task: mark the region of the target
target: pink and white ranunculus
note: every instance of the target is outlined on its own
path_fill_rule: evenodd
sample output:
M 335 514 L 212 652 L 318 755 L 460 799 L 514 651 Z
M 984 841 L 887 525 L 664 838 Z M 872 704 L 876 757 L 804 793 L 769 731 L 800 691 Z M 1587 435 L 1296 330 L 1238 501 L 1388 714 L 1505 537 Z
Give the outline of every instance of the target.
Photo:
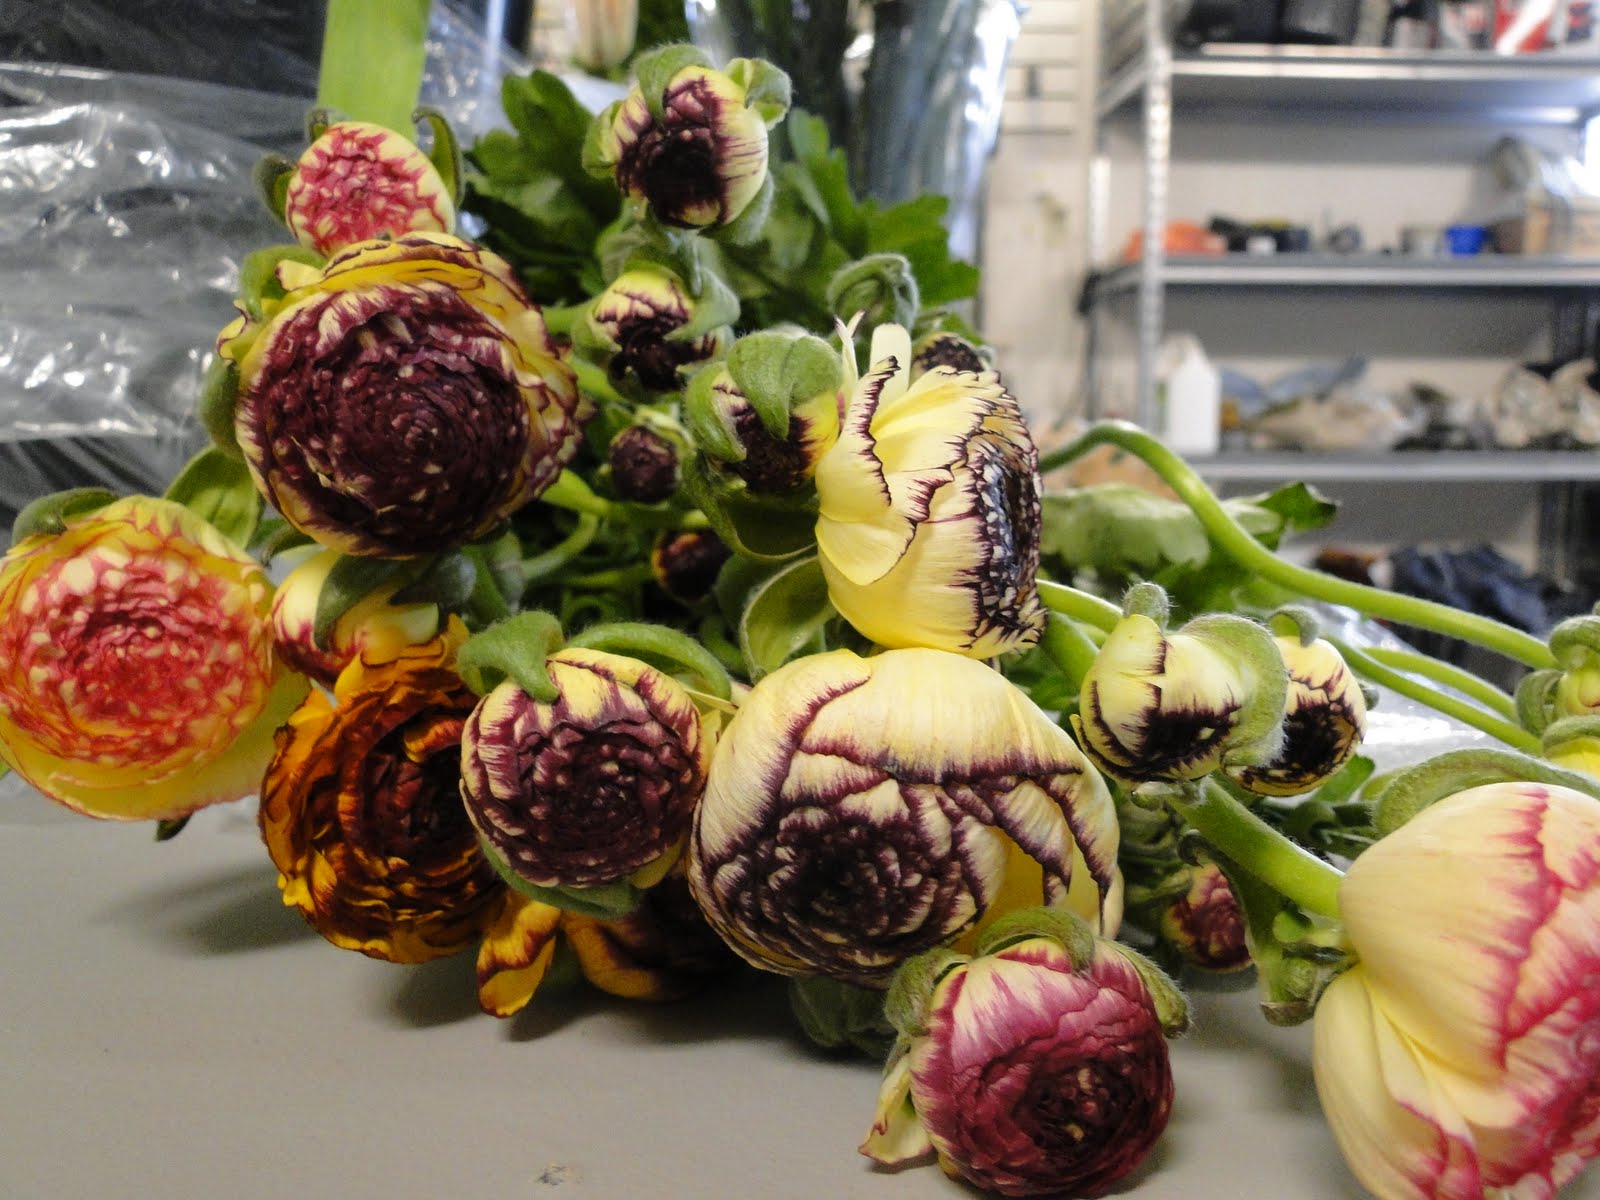
M 1315 1013 L 1314 1070 L 1323 1107 L 1354 1174 L 1383 1200 L 1475 1200 L 1487 1194 L 1548 1198 L 1600 1152 L 1600 800 L 1564 788 L 1515 782 L 1468 789 L 1431 806 L 1357 859 L 1341 886 L 1340 905 L 1348 935 L 1361 960 L 1327 989 Z
M 345 553 L 404 558 L 452 550 L 484 534 L 544 490 L 574 455 L 593 405 L 579 393 L 572 368 L 505 260 L 454 236 L 414 233 L 389 241 L 363 242 L 341 251 L 321 269 L 285 260 L 277 270 L 284 297 L 264 300 L 260 318 L 242 316 L 220 334 L 218 354 L 239 367 L 235 433 L 257 487 L 289 522 L 324 545 Z
M 25 537 L 0 560 L 0 757 L 48 797 L 90 816 L 127 820 L 177 818 L 208 804 L 236 799 L 254 792 L 273 750 L 273 731 L 308 690 L 305 680 L 284 670 L 274 653 L 268 618 L 273 586 L 258 564 L 211 526 L 175 502 L 134 496 L 66 521 L 62 531 Z
M 1034 936 L 954 966 L 940 977 L 927 1004 L 920 1033 L 903 1039 L 886 1072 L 878 1117 L 861 1150 L 886 1165 L 905 1162 L 934 1150 L 947 1171 L 1004 1196 L 1094 1196 L 1104 1193 L 1142 1161 L 1167 1126 L 1174 1090 L 1165 1033 L 1150 991 L 1129 957 L 1096 938 L 1091 955 L 1081 963 L 1055 938 Z
M 408 138 L 376 124 L 355 121 L 332 123 L 304 152 L 289 175 L 284 201 L 284 219 L 299 243 L 326 256 L 359 242 L 417 232 L 453 233 L 455 226 L 455 204 L 446 184 L 432 162 Z

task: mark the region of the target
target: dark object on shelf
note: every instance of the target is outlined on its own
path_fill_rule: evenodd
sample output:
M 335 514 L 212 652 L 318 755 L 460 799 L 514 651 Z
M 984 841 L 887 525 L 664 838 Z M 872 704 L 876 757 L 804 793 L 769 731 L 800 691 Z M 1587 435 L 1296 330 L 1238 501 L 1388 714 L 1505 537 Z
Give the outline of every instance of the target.
M 1438 0 L 1392 0 L 1389 16 L 1384 37 L 1384 44 L 1393 48 L 1411 50 L 1425 50 L 1438 48 L 1440 39 L 1440 14 Z
M 1241 222 L 1227 217 L 1213 216 L 1209 223 L 1209 231 L 1223 238 L 1230 253 L 1248 252 L 1252 238 L 1271 237 L 1276 253 L 1305 253 L 1310 251 L 1313 242 L 1309 227 L 1277 221 Z
M 1280 18 L 1279 41 L 1286 43 L 1321 45 L 1348 45 L 1354 42 L 1359 22 L 1361 6 L 1359 0 L 1284 0 Z
M 1173 40 L 1180 46 L 1193 49 L 1209 42 L 1272 43 L 1279 40 L 1279 0 L 1195 0 L 1176 29 Z

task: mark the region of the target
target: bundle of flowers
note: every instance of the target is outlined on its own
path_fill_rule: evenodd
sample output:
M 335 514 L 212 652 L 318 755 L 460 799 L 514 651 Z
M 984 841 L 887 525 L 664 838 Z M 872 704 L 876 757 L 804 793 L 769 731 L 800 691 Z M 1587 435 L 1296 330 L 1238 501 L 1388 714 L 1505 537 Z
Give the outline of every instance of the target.
M 244 264 L 237 315 L 220 333 L 200 415 L 214 440 L 159 498 L 81 489 L 43 498 L 22 514 L 0 569 L 0 756 L 46 796 L 95 818 L 152 822 L 168 838 L 200 807 L 258 794 L 260 831 L 286 903 L 332 944 L 400 964 L 475 952 L 480 1006 L 502 1018 L 529 1006 L 559 959 L 605 993 L 652 1002 L 680 997 L 749 967 L 789 977 L 794 1015 L 816 1042 L 881 1058 L 881 1096 L 863 1097 L 862 1152 L 883 1165 L 925 1161 L 1000 1195 L 1101 1195 L 1142 1161 L 1163 1133 L 1174 1098 L 1167 1044 L 1188 1022 L 1175 976 L 1255 969 L 1267 1020 L 1315 1022 L 1314 1075 L 1330 1124 L 1357 1177 L 1381 1197 L 1551 1195 L 1600 1150 L 1600 624 L 1581 618 L 1542 642 L 1487 620 L 1316 574 L 1277 556 L 1277 539 L 1329 515 L 1304 487 L 1223 504 L 1163 445 L 1131 426 L 1103 425 L 1045 457 L 976 334 L 942 306 L 971 294 L 975 273 L 949 258 L 933 200 L 881 209 L 851 196 L 842 164 L 771 65 L 668 46 L 641 58 L 627 98 L 593 116 L 548 74 L 506 83 L 510 125 L 461 158 L 442 118 L 394 119 L 394 80 L 365 61 L 361 31 L 329 29 L 344 111 L 313 113 L 305 155 L 262 165 L 261 188 L 293 238 Z M 1422 701 L 1502 741 L 1378 777 L 1360 749 L 1373 683 Z M 1470 639 L 1531 668 L 1514 696 L 1423 655 L 1324 636 L 1308 599 Z M 1105 444 L 1145 460 L 1176 500 L 1113 485 L 1049 494 L 1044 476 Z

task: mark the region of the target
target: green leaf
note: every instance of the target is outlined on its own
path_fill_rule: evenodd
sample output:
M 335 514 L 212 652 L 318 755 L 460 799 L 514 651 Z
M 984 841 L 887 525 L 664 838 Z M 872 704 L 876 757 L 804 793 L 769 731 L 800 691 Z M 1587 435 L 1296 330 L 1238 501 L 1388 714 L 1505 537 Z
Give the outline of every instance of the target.
M 392 580 L 414 566 L 407 561 L 344 555 L 332 566 L 319 594 L 313 628 L 313 641 L 320 647 L 325 647 L 334 626 L 341 617 L 378 587 Z
M 263 512 L 263 501 L 243 460 L 216 447 L 208 447 L 192 457 L 165 492 L 165 498 L 179 503 L 213 526 L 240 547 L 249 546 Z
M 793 496 L 758 496 L 749 492 L 744 481 L 717 473 L 703 454 L 692 457 L 683 468 L 683 489 L 693 504 L 704 513 L 712 527 L 734 553 L 771 562 L 792 558 L 815 546 L 815 495 L 803 492 Z
M 281 154 L 269 153 L 258 161 L 252 172 L 252 181 L 260 198 L 269 211 L 281 222 L 285 217 L 287 187 L 296 164 Z
M 739 642 L 750 669 L 752 681 L 758 680 L 797 656 L 823 650 L 826 623 L 836 615 L 818 559 L 808 556 L 778 571 L 752 591 L 739 625 Z
M 240 376 L 236 363 L 220 354 L 213 354 L 202 380 L 197 413 L 199 421 L 211 437 L 214 445 L 224 452 L 242 458 L 242 452 L 238 445 L 235 420 Z
M 506 678 L 512 679 L 528 696 L 548 704 L 558 699 L 559 691 L 548 672 L 547 659 L 564 642 L 560 622 L 549 612 L 534 610 L 509 617 L 470 637 L 457 654 L 457 670 L 469 687 L 480 695 L 487 694 Z
M 85 487 L 60 491 L 39 498 L 26 505 L 15 518 L 12 530 L 12 545 L 16 545 L 26 538 L 39 535 L 54 535 L 64 531 L 69 518 L 97 511 L 118 499 L 117 494 L 107 489 L 95 487 Z
M 464 195 L 464 166 L 462 152 L 452 126 L 441 111 L 424 105 L 413 112 L 413 121 L 426 123 L 432 135 L 432 144 L 427 156 L 439 173 L 446 190 L 455 204 L 459 205 Z
M 606 920 L 624 918 L 638 908 L 643 892 L 625 879 L 593 887 L 543 887 L 529 882 L 517 874 L 493 846 L 479 834 L 478 843 L 486 860 L 506 884 L 514 891 L 535 901 L 592 918 Z
M 277 269 L 282 262 L 291 261 L 320 267 L 326 260 L 314 251 L 296 244 L 264 247 L 248 254 L 241 265 L 239 277 L 239 300 L 251 320 L 260 321 L 263 315 L 263 306 L 266 301 L 282 299 L 286 294 L 277 277 Z
M 840 355 L 822 339 L 803 333 L 771 330 L 755 332 L 740 339 L 729 353 L 727 365 L 734 382 L 754 408 L 767 432 L 778 439 L 788 437 L 792 407 L 838 387 L 843 375 Z
M 459 611 L 471 596 L 477 581 L 477 565 L 466 553 L 459 551 L 439 555 L 428 564 L 417 577 L 396 590 L 389 602 L 396 605 L 432 603 L 447 611 Z
M 1283 520 L 1271 541 L 1258 529 L 1249 530 L 1271 548 L 1276 548 L 1276 538 L 1288 533 L 1316 530 L 1325 527 L 1337 514 L 1338 504 L 1303 482 L 1296 482 L 1269 492 L 1232 501 L 1236 508 L 1233 515 L 1240 517 L 1239 509 L 1247 506 L 1275 514 Z

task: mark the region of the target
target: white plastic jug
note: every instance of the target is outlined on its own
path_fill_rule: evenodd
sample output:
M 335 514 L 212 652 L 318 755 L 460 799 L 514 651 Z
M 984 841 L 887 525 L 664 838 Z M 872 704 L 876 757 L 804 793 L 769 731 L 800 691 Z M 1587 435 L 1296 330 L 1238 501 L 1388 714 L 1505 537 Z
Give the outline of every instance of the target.
M 1207 456 L 1217 454 L 1220 442 L 1221 384 L 1219 371 L 1208 359 L 1198 339 L 1190 334 L 1173 334 L 1164 342 L 1157 360 L 1157 434 L 1177 453 L 1188 456 Z

